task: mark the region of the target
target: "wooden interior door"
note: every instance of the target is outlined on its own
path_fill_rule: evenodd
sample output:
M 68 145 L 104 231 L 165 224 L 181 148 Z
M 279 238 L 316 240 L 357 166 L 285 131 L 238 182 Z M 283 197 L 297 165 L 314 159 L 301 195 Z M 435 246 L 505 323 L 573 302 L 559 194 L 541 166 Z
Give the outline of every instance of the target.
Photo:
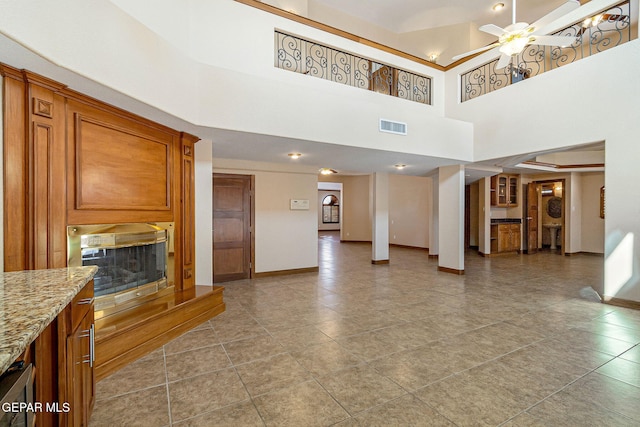
M 213 283 L 251 278 L 251 176 L 244 175 L 214 174 L 213 179 Z
M 527 201 L 526 205 L 525 230 L 527 241 L 527 254 L 533 254 L 537 253 L 538 247 L 538 193 L 537 189 L 538 185 L 534 182 L 527 185 Z

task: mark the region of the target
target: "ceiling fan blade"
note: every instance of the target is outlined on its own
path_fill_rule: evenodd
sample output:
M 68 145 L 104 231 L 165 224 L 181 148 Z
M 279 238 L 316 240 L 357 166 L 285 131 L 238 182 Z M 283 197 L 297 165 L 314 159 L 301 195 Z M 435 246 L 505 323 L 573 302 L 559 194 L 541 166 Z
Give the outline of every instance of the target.
M 479 30 L 492 35 L 499 37 L 506 32 L 503 28 L 498 27 L 497 25 L 491 24 L 487 24 L 480 27 L 479 26 Z
M 544 29 L 547 25 L 560 18 L 570 12 L 580 7 L 580 3 L 578 1 L 570 0 L 565 3 L 559 7 L 530 25 L 530 28 L 533 28 L 533 34 L 542 33 L 540 30 Z
M 504 54 L 502 54 L 498 62 L 495 67 L 496 70 L 499 69 L 505 68 L 511 61 L 511 56 Z
M 566 47 L 571 46 L 576 40 L 576 36 L 552 36 L 549 35 L 545 36 L 534 36 L 533 39 L 528 44 L 539 45 L 555 46 Z
M 452 60 L 456 61 L 457 60 L 474 54 L 488 50 L 497 46 L 499 46 L 499 43 L 493 43 L 493 44 L 485 46 L 481 48 L 477 49 L 461 54 L 452 57 Z

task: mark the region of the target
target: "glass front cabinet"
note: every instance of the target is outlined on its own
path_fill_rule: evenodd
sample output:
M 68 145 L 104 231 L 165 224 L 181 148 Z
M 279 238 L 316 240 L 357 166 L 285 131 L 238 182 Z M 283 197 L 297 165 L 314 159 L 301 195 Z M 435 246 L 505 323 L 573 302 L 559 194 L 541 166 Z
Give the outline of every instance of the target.
M 499 174 L 491 177 L 491 205 L 499 207 L 514 207 L 518 206 L 519 175 L 505 174 Z

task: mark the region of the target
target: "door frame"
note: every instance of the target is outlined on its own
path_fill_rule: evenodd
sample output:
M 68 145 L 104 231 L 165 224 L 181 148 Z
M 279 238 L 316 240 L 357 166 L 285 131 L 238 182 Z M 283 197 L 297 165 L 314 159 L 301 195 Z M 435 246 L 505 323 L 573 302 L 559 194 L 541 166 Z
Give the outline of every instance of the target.
M 532 184 L 536 184 L 536 187 L 541 198 L 541 188 L 542 184 L 545 184 L 558 182 L 562 182 L 562 205 L 563 213 L 561 225 L 561 248 L 560 255 L 566 255 L 566 237 L 567 233 L 566 226 L 566 215 L 571 213 L 567 209 L 567 196 L 566 198 L 567 191 L 566 178 L 559 178 L 557 179 L 552 179 L 536 180 L 531 182 Z M 538 225 L 539 235 L 540 235 L 543 228 L 542 221 L 538 221 Z M 539 217 L 542 216 L 542 206 L 543 205 L 539 204 L 538 208 Z M 542 244 L 540 239 L 540 246 Z
M 255 175 L 251 174 L 251 175 L 236 173 L 224 173 L 212 172 L 212 192 L 214 187 L 213 180 L 216 178 L 228 178 L 249 177 L 249 192 L 250 214 L 250 258 L 249 279 L 255 278 Z M 212 217 L 214 212 L 213 203 L 213 196 L 211 208 L 212 210 Z M 214 266 L 212 261 L 212 283 L 214 274 L 213 270 Z M 213 236 L 212 238 L 212 250 L 213 248 Z

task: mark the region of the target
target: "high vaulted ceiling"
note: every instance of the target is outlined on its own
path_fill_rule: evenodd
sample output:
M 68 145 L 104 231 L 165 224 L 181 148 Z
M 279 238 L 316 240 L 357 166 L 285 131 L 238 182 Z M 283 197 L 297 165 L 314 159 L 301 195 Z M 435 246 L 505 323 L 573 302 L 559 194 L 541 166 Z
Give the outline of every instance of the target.
M 260 0 L 265 3 L 369 40 L 382 44 L 424 59 L 436 60 L 437 64 L 446 66 L 452 63 L 456 55 L 476 49 L 494 42 L 497 37 L 477 30 L 483 25 L 492 24 L 504 28 L 513 22 L 514 1 L 516 4 L 516 22 L 533 23 L 570 0 L 368 0 L 367 0 Z M 505 6 L 499 12 L 492 9 L 499 2 Z M 590 0 L 580 0 L 584 4 Z
M 359 18 L 396 33 L 401 33 L 441 27 L 470 22 L 478 26 L 489 23 L 505 26 L 511 23 L 512 9 L 512 0 L 392 0 L 314 0 L 337 10 Z M 517 5 L 517 18 L 519 22 L 532 22 L 564 3 L 567 0 L 518 0 Z M 492 10 L 493 5 L 500 2 L 504 3 L 505 7 L 499 13 Z

